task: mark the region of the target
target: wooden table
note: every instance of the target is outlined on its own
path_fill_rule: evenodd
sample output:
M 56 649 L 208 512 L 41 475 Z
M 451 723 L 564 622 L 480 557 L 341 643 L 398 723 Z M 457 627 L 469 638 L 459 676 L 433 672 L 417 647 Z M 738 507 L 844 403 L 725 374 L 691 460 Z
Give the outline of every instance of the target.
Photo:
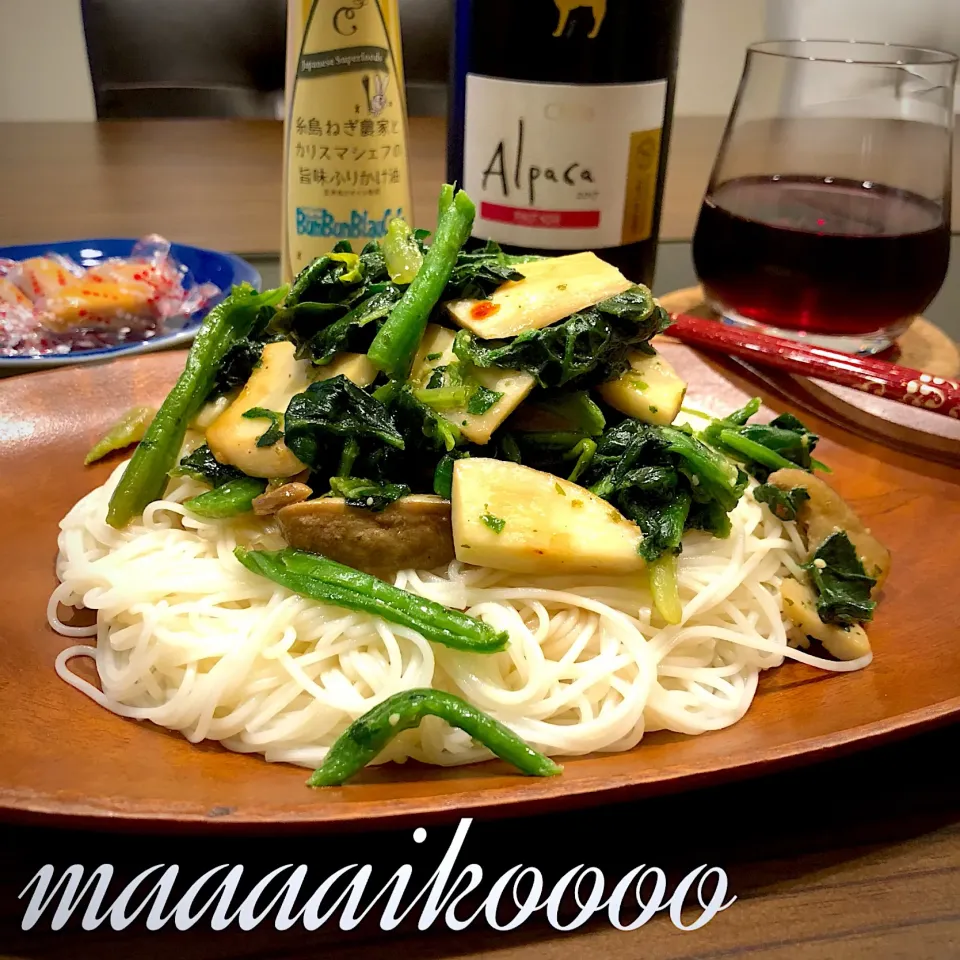
M 734 904 L 699 931 L 681 932 L 663 914 L 633 933 L 618 932 L 600 919 L 573 933 L 558 934 L 539 917 L 511 933 L 495 933 L 479 921 L 464 933 L 406 928 L 387 934 L 367 923 L 349 934 L 332 929 L 278 933 L 266 925 L 247 932 L 146 933 L 141 923 L 124 932 L 82 931 L 75 920 L 67 932 L 20 931 L 24 904 L 16 897 L 43 863 L 116 866 L 118 886 L 148 866 L 177 863 L 189 882 L 217 863 L 242 863 L 254 879 L 284 863 L 320 864 L 323 877 L 349 862 L 383 864 L 383 880 L 402 863 L 437 865 L 452 828 L 432 828 L 424 861 L 408 832 L 274 840 L 261 839 L 116 837 L 32 827 L 0 828 L 0 955 L 33 958 L 131 957 L 194 960 L 307 960 L 322 956 L 369 960 L 394 950 L 425 958 L 496 956 L 500 960 L 695 958 L 757 957 L 766 960 L 836 960 L 840 958 L 932 960 L 960 954 L 960 806 L 955 769 L 960 730 L 956 725 L 815 766 L 679 796 L 524 820 L 476 821 L 467 850 L 493 875 L 520 862 L 558 873 L 582 862 L 598 865 L 609 879 L 643 863 L 662 867 L 674 881 L 702 863 L 726 869 Z M 250 254 L 275 253 L 279 235 L 280 128 L 274 123 L 194 122 L 9 125 L 0 128 L 0 243 L 36 242 L 52 238 L 163 233 L 177 240 Z M 672 149 L 663 224 L 664 238 L 689 237 L 720 135 L 719 121 L 679 120 Z M 420 222 L 429 222 L 442 170 L 442 125 L 430 121 L 414 123 L 415 198 Z
M 81 930 L 76 919 L 67 931 L 19 930 L 25 906 L 15 898 L 42 864 L 115 865 L 117 889 L 150 865 L 179 864 L 187 885 L 217 864 L 244 864 L 247 876 L 259 879 L 282 864 L 308 864 L 322 879 L 346 864 L 381 864 L 376 891 L 401 863 L 412 863 L 417 871 L 411 890 L 419 890 L 439 862 L 454 828 L 431 828 L 423 849 L 412 842 L 412 832 L 270 840 L 258 839 L 125 837 L 23 828 L 0 830 L 0 956 L 60 960 L 115 956 L 122 960 L 379 960 L 387 951 L 429 960 L 494 957 L 498 960 L 727 960 L 942 960 L 956 956 L 960 937 L 960 833 L 955 760 L 960 741 L 955 727 L 803 770 L 674 797 L 525 820 L 474 822 L 460 864 L 476 862 L 493 878 L 516 864 L 538 865 L 551 883 L 580 862 L 600 867 L 610 883 L 641 863 L 663 868 L 673 883 L 700 864 L 725 868 L 735 902 L 699 931 L 682 932 L 662 914 L 633 933 L 613 930 L 603 917 L 572 933 L 557 933 L 539 915 L 515 931 L 497 933 L 480 922 L 457 934 L 438 925 L 423 934 L 409 924 L 387 935 L 369 923 L 347 934 L 333 925 L 312 933 L 297 929 L 279 934 L 267 924 L 250 931 L 145 932 L 142 923 L 127 931 Z M 473 913 L 468 900 L 459 914 Z
M 246 254 L 274 254 L 279 250 L 281 217 L 282 124 L 272 121 L 117 121 L 98 123 L 21 123 L 0 125 L 0 244 L 40 243 L 54 239 L 160 234 L 180 242 Z M 719 118 L 677 118 L 671 144 L 661 228 L 662 239 L 690 238 L 724 126 Z M 416 220 L 421 226 L 433 227 L 437 192 L 445 176 L 444 123 L 438 119 L 413 118 L 411 144 Z M 960 225 L 960 185 L 954 195 L 953 221 Z M 960 152 L 955 152 L 955 170 L 960 170 Z

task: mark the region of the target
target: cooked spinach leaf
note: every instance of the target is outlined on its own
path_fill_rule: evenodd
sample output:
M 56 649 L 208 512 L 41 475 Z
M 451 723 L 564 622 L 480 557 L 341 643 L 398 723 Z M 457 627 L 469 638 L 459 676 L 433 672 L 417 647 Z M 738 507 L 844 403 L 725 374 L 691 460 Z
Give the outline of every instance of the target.
M 570 470 L 569 461 L 577 459 L 581 452 L 574 453 L 574 449 L 584 440 L 589 438 L 577 431 L 556 430 L 552 431 L 519 431 L 495 434 L 494 448 L 497 458 L 511 460 L 542 471 L 566 477 Z
M 630 504 L 630 513 L 626 514 L 637 523 L 644 535 L 639 552 L 648 563 L 653 563 L 665 554 L 675 554 L 679 552 L 683 534 L 687 526 L 687 521 L 692 501 L 689 493 L 681 490 L 671 499 L 662 503 L 651 502 L 634 502 Z
M 598 441 L 595 454 L 581 482 L 639 525 L 644 535 L 640 551 L 645 560 L 652 562 L 666 554 L 679 552 L 684 530 L 701 528 L 719 537 L 729 536 L 730 524 L 727 515 L 741 498 L 749 478 L 723 455 L 683 429 L 649 424 L 627 419 L 605 431 Z
M 427 382 L 424 388 L 429 390 L 438 389 L 443 386 L 446 372 L 449 367 L 441 365 L 433 369 Z
M 203 444 L 191 453 L 181 459 L 179 463 L 171 472 L 171 476 L 187 476 L 216 488 L 229 482 L 247 476 L 235 467 L 217 461 L 208 445 Z
M 793 521 L 797 519 L 798 512 L 803 502 L 810 499 L 806 489 L 799 487 L 785 490 L 771 484 L 763 484 L 756 487 L 753 492 L 754 498 L 759 502 L 766 503 L 775 516 L 782 521 Z
M 718 501 L 711 501 L 704 503 L 692 502 L 685 526 L 689 530 L 699 530 L 707 532 L 719 539 L 726 539 L 730 534 L 732 525 L 728 513 Z
M 410 488 L 403 484 L 394 484 L 353 477 L 332 477 L 330 481 L 331 490 L 336 496 L 344 498 L 348 506 L 367 509 L 378 513 L 400 498 L 410 494 Z
M 284 306 L 292 307 L 302 303 L 332 303 L 341 301 L 347 289 L 362 283 L 365 271 L 365 264 L 358 255 L 351 252 L 333 252 L 315 260 L 304 268 L 294 280 Z
M 717 501 L 727 513 L 735 507 L 747 486 L 748 476 L 721 453 L 713 449 L 691 434 L 679 428 L 664 426 L 651 426 L 667 445 L 667 450 L 678 458 L 676 462 L 678 471 L 687 477 L 694 502 L 705 503 Z
M 377 241 L 371 240 L 363 248 L 359 256 L 365 282 L 369 284 L 386 283 L 390 279 L 383 251 Z
M 402 291 L 392 283 L 372 291 L 369 297 L 361 302 L 351 310 L 305 340 L 297 355 L 311 357 L 315 364 L 321 365 L 330 362 L 338 352 L 345 351 L 365 353 L 379 328 L 377 321 L 385 319 L 401 297 Z
M 358 255 L 354 253 L 349 241 L 339 241 L 332 253 L 318 259 L 301 271 L 283 305 L 269 321 L 267 332 L 272 336 L 290 340 L 297 345 L 297 358 L 307 357 L 319 364 L 329 363 L 337 352 L 347 350 L 364 353 L 377 333 L 379 322 L 387 317 L 403 293 L 390 280 L 382 251 L 377 241 L 370 241 Z
M 511 462 L 518 463 L 522 462 L 521 452 L 515 438 L 512 434 L 507 433 L 500 438 L 496 445 L 500 457 Z
M 605 430 L 597 442 L 596 452 L 582 482 L 639 525 L 644 535 L 640 552 L 649 563 L 667 554 L 679 552 L 684 531 L 701 530 L 723 539 L 729 535 L 731 527 L 729 515 L 744 493 L 750 478 L 740 464 L 755 473 L 783 466 L 798 466 L 784 454 L 800 459 L 814 447 L 818 438 L 788 414 L 760 428 L 747 425 L 760 406 L 758 398 L 724 418 L 713 422 L 697 436 L 689 427 L 652 425 L 627 418 Z M 769 485 L 756 488 L 756 499 L 768 503 L 781 519 L 793 519 L 807 494 L 799 488 L 787 493 Z M 529 441 L 524 436 L 521 451 L 529 450 Z
M 261 359 L 264 343 L 257 340 L 245 339 L 230 348 L 215 375 L 214 384 L 208 399 L 227 393 L 235 388 L 242 387 L 249 379 L 253 371 L 259 364 Z
M 269 426 L 256 442 L 256 447 L 261 448 L 271 446 L 283 438 L 282 415 L 262 407 L 253 407 L 243 413 L 242 417 L 246 419 L 265 419 L 269 421 Z
M 479 385 L 470 396 L 466 409 L 469 414 L 478 416 L 486 413 L 505 395 L 501 392 L 495 391 Z
M 259 366 L 264 344 L 283 337 L 270 329 L 278 308 L 273 304 L 260 307 L 249 332 L 245 338 L 236 343 L 229 349 L 216 370 L 212 387 L 206 399 L 210 400 L 243 386 L 249 379 L 254 369 Z
M 703 439 L 742 464 L 748 472 L 763 483 L 775 469 L 796 468 L 811 471 L 816 464 L 811 455 L 819 440 L 819 436 L 810 432 L 799 419 L 789 413 L 778 416 L 768 424 L 748 424 L 749 419 L 759 410 L 760 398 L 754 398 L 745 407 L 723 419 L 713 421 L 702 432 Z
M 298 356 L 303 354 L 302 346 L 319 332 L 325 329 L 348 312 L 348 306 L 340 303 L 322 303 L 305 302 L 294 305 L 282 307 L 275 313 L 268 326 L 269 333 L 290 341 L 298 346 Z
M 542 388 L 584 389 L 618 376 L 629 366 L 628 355 L 631 350 L 649 350 L 648 341 L 669 326 L 669 317 L 655 302 L 647 288 L 634 287 L 561 322 L 538 330 L 529 330 L 510 340 L 481 341 L 464 330 L 458 332 L 453 349 L 461 360 L 483 368 L 492 367 L 521 370 L 531 373 Z
M 377 399 L 366 393 L 341 374 L 329 379 L 311 383 L 305 392 L 295 395 L 288 405 L 284 418 L 284 436 L 286 444 L 303 463 L 317 469 L 339 459 L 345 439 L 371 439 L 391 448 L 403 450 L 404 442 L 391 414 Z
M 515 257 L 504 254 L 496 242 L 490 240 L 484 247 L 474 250 L 460 250 L 454 269 L 441 298 L 441 302 L 456 299 L 486 299 L 500 286 L 505 282 L 522 280 L 524 275 L 515 269 L 516 264 L 540 258 L 534 257 Z
M 418 399 L 410 384 L 399 384 L 394 381 L 376 393 L 385 397 L 384 402 L 393 415 L 403 436 L 409 440 L 411 448 L 431 453 L 448 453 L 461 441 L 461 435 L 458 427 L 438 414 L 431 406 Z
M 871 591 L 877 580 L 867 575 L 852 543 L 845 532 L 837 531 L 829 536 L 819 545 L 810 561 L 804 566 L 818 595 L 817 610 L 822 621 L 846 627 L 871 620 L 876 604 L 870 599 Z
M 216 372 L 213 386 L 207 398 L 209 400 L 243 386 L 249 379 L 254 369 L 259 366 L 264 346 L 268 343 L 284 337 L 272 328 L 279 309 L 274 305 L 264 305 L 259 311 L 247 337 L 234 345 L 228 351 Z
M 553 395 L 545 395 L 536 401 L 568 421 L 572 429 L 577 430 L 594 437 L 602 435 L 606 425 L 606 420 L 602 411 L 586 391 L 579 391 L 561 396 Z
M 452 478 L 452 460 L 467 455 L 459 429 L 417 398 L 411 385 L 393 381 L 377 389 L 373 396 L 388 412 L 404 442 L 403 449 L 388 446 L 375 438 L 361 438 L 357 445 L 357 453 L 341 463 L 340 476 L 362 477 L 381 483 L 404 484 L 416 493 L 428 493 L 444 482 L 444 473 L 448 486 Z M 450 458 L 447 466 L 441 467 L 448 454 Z M 443 495 L 449 498 L 450 492 L 448 487 Z
M 470 456 L 468 452 L 458 449 L 454 449 L 443 456 L 437 465 L 434 473 L 433 490 L 436 495 L 449 500 L 452 496 L 453 467 L 456 460 Z
M 494 436 L 492 449 L 499 458 L 510 460 L 578 482 L 592 462 L 597 449 L 596 439 L 604 433 L 605 415 L 585 391 L 568 394 L 539 391 L 508 422 L 508 427 Z

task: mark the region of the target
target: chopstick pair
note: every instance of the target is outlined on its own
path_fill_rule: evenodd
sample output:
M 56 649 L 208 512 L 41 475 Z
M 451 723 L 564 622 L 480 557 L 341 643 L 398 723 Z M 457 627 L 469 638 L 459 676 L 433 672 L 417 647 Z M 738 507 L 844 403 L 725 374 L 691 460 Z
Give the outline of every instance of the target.
M 960 419 L 960 382 L 935 376 L 871 357 L 860 357 L 817 346 L 776 337 L 716 321 L 675 313 L 666 334 L 690 345 L 750 359 L 758 364 L 860 390 L 908 405 Z

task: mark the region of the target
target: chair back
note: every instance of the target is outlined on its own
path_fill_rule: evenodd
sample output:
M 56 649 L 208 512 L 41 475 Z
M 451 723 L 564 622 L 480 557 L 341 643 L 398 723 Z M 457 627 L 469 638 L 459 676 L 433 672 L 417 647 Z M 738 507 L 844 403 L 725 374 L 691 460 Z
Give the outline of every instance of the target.
M 286 0 L 82 0 L 83 23 L 98 118 L 173 117 L 221 117 L 282 118 L 286 20 Z
M 282 118 L 286 32 L 286 0 L 81 0 L 83 23 L 98 118 L 219 117 Z M 446 110 L 453 0 L 399 0 L 408 110 L 412 116 L 445 116 Z
M 400 16 L 408 111 L 411 116 L 446 116 L 447 98 L 454 0 L 400 0 Z

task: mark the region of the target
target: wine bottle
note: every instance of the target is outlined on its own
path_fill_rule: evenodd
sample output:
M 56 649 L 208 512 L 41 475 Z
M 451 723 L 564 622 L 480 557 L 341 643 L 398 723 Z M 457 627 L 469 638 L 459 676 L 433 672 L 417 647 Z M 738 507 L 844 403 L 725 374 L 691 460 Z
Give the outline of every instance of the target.
M 448 181 L 460 183 L 478 205 L 473 235 L 476 241 L 497 240 L 508 252 L 550 254 L 591 249 L 637 283 L 652 284 L 677 66 L 682 0 L 456 0 L 448 145 Z

